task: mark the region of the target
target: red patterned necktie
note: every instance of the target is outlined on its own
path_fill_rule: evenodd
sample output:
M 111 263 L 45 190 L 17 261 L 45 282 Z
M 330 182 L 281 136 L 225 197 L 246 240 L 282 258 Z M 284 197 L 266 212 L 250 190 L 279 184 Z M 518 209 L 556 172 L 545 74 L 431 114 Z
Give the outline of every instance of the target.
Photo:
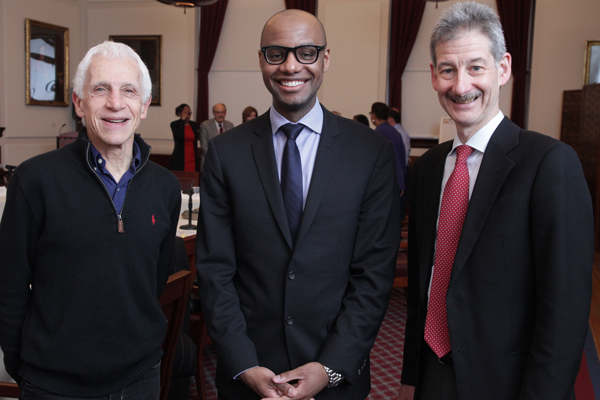
M 433 277 L 431 285 L 428 310 L 426 319 L 424 339 L 440 359 L 451 351 L 451 347 L 448 329 L 446 301 L 446 295 L 456 252 L 469 202 L 469 174 L 467 164 L 467 159 L 474 150 L 465 144 L 456 148 L 457 156 L 454 169 L 446 184 L 443 195 L 440 212 Z
M 223 131 L 223 127 L 221 123 L 217 124 L 219 125 L 219 134 L 221 134 L 225 131 Z

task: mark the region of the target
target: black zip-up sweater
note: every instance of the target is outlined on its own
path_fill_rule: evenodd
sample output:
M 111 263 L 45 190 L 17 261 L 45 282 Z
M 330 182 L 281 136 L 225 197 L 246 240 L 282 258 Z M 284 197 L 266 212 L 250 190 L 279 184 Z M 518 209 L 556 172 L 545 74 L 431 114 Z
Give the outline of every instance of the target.
M 158 300 L 166 282 L 181 202 L 180 187 L 176 178 L 169 171 L 149 161 L 150 148 L 136 135 L 143 162 L 129 184 L 121 215 L 117 214 L 106 187 L 91 167 L 89 141 L 84 127 L 77 141 L 60 149 L 33 158 L 20 164 L 10 182 L 5 209 L 0 226 L 0 340 L 8 373 L 18 382 L 24 379 L 49 391 L 63 395 L 85 397 L 99 396 L 116 391 L 140 378 L 159 362 L 166 325 Z M 119 219 L 123 229 L 119 232 Z

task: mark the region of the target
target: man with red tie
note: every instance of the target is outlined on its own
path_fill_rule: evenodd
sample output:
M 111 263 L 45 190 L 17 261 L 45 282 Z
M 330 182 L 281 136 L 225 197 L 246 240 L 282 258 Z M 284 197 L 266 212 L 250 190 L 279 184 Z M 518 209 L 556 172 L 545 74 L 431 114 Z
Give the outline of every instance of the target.
M 521 399 L 574 400 L 574 383 L 578 372 L 587 331 L 591 292 L 591 270 L 594 252 L 594 232 L 590 196 L 577 155 L 568 145 L 541 134 L 521 129 L 502 114 L 498 105 L 500 88 L 509 80 L 511 73 L 511 55 L 507 52 L 499 17 L 488 6 L 470 2 L 454 4 L 441 18 L 431 36 L 431 79 L 442 107 L 456 123 L 457 133 L 454 139 L 432 148 L 415 163 L 410 181 L 408 317 L 400 399 L 442 400 Z

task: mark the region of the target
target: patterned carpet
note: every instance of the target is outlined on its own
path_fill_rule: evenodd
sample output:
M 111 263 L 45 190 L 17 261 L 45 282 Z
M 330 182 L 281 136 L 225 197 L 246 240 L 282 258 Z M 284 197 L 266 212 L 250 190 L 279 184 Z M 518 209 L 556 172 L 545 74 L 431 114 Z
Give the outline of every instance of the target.
M 404 339 L 404 331 L 406 319 L 406 299 L 403 288 L 393 289 L 388 310 L 376 341 L 371 353 L 371 372 L 372 388 L 368 400 L 387 400 L 396 398 L 400 385 L 400 374 L 402 366 L 402 359 Z M 205 351 L 204 370 L 207 388 L 207 400 L 217 400 L 217 393 L 214 383 L 216 364 L 216 353 L 213 346 L 208 346 Z M 197 395 L 194 384 L 192 381 L 191 400 L 197 400 Z

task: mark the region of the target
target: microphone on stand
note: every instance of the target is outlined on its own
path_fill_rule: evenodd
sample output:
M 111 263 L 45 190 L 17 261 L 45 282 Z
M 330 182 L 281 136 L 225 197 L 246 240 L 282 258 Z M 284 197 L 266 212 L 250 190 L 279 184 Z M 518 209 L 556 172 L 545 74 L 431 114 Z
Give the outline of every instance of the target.
M 188 224 L 180 226 L 179 228 L 185 230 L 192 230 L 197 228 L 197 226 L 193 224 L 192 223 L 193 200 L 192 198 L 193 194 L 198 194 L 199 192 L 199 187 L 192 186 L 188 188 L 183 189 L 182 192 L 189 195 L 188 210 Z
M 66 123 L 62 123 L 64 124 L 60 127 L 59 131 L 59 135 L 60 135 L 62 130 L 66 125 Z

